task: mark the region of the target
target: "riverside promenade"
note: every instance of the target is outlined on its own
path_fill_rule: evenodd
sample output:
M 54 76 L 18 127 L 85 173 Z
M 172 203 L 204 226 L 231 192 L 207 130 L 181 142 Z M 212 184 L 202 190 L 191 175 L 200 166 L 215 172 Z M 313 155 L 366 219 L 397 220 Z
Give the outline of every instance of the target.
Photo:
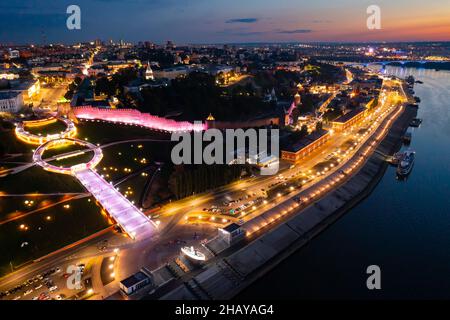
M 235 252 L 228 250 L 226 255 L 219 255 L 200 272 L 194 275 L 190 279 L 184 278 L 182 282 L 159 297 L 163 299 L 228 299 L 233 297 L 253 282 L 262 276 L 333 223 L 359 202 L 370 194 L 381 178 L 389 165 L 381 154 L 391 154 L 399 150 L 402 142 L 402 136 L 406 131 L 410 122 L 417 114 L 417 109 L 406 105 L 403 110 L 392 123 L 386 134 L 357 171 L 347 176 L 342 183 L 338 185 L 331 191 L 312 203 L 308 207 L 295 210 L 289 215 L 273 224 L 271 230 L 261 230 L 252 235 L 252 241 L 237 247 Z

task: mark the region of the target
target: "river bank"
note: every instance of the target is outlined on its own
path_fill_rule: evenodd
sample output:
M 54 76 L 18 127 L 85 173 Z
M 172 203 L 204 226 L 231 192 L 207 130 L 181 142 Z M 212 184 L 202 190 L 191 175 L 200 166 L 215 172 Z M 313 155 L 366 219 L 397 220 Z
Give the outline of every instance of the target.
M 332 207 L 332 203 L 342 203 L 336 200 L 345 200 L 342 205 L 331 211 L 329 215 L 319 222 L 295 242 L 285 249 L 275 258 L 270 261 L 244 282 L 242 286 L 235 295 L 244 290 L 250 285 L 262 277 L 284 260 L 300 249 L 346 214 L 351 209 L 371 194 L 385 173 L 389 165 L 379 154 L 392 154 L 399 150 L 402 144 L 402 136 L 406 131 L 411 120 L 417 116 L 417 109 L 408 107 L 392 126 L 387 135 L 379 145 L 374 153 L 357 174 L 345 184 L 316 203 L 316 207 L 328 208 Z M 347 194 L 347 198 L 342 198 L 342 194 Z
M 329 228 L 281 263 L 275 268 L 238 295 L 237 299 L 449 299 L 450 280 L 447 276 L 450 272 L 449 256 L 450 227 L 448 190 L 450 186 L 450 149 L 446 148 L 450 143 L 450 111 L 448 101 L 450 94 L 450 72 L 424 69 L 411 69 L 386 67 L 386 74 L 403 78 L 411 75 L 422 82 L 415 85 L 414 90 L 421 99 L 418 117 L 424 120 L 420 128 L 411 128 L 412 140 L 410 145 L 402 147 L 401 152 L 411 149 L 417 152 L 417 157 L 412 171 L 407 180 L 395 180 L 396 168 L 390 165 L 371 194 L 351 209 Z M 366 268 L 374 263 L 381 268 L 382 290 L 368 290 L 366 286 L 367 275 Z
M 258 232 L 252 242 L 223 258 L 217 259 L 195 276 L 164 295 L 161 299 L 230 299 L 265 274 L 275 266 L 304 245 L 334 222 L 350 208 L 367 195 L 377 182 L 377 178 L 381 177 L 387 165 L 384 158 L 372 150 L 387 154 L 397 150 L 401 142 L 401 138 L 408 126 L 410 121 L 416 114 L 416 109 L 409 107 L 401 107 L 384 120 L 371 139 L 365 142 L 356 155 L 337 172 L 324 179 L 321 183 L 322 187 L 336 183 L 338 177 L 342 177 L 342 172 L 347 172 L 346 177 L 341 184 L 337 183 L 334 190 L 320 198 L 303 210 L 296 213 L 289 203 L 281 204 L 273 209 L 278 212 L 292 210 L 291 214 L 281 221 L 270 230 Z M 361 157 L 370 150 L 368 158 L 360 164 Z M 360 167 L 353 173 L 355 167 Z

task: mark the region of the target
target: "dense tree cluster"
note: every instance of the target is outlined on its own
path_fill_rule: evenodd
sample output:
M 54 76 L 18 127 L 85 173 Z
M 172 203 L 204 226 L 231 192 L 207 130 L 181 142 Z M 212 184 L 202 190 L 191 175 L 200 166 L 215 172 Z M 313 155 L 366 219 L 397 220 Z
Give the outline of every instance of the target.
M 341 82 L 346 78 L 345 70 L 342 67 L 324 63 L 320 63 L 315 61 L 311 61 L 308 70 L 308 74 L 312 79 L 312 83 L 320 83 L 333 84 Z
M 277 70 L 274 72 L 264 71 L 260 71 L 255 74 L 255 82 L 257 86 L 261 87 L 263 91 L 268 92 L 273 88 L 281 99 L 286 98 L 290 98 L 296 91 L 296 85 L 302 81 L 302 78 L 299 72 L 296 72 L 284 70 Z
M 116 73 L 109 77 L 104 76 L 97 79 L 95 87 L 95 93 L 98 95 L 102 94 L 106 94 L 107 96 L 111 96 L 123 94 L 123 87 L 127 85 L 131 81 L 136 79 L 138 75 L 138 71 L 134 68 L 126 68 L 120 70 Z
M 174 56 L 173 54 L 169 52 L 162 49 L 157 49 L 153 50 L 139 52 L 138 58 L 142 61 L 151 61 L 159 63 L 160 67 L 162 68 L 169 67 L 173 66 L 175 61 Z
M 196 165 L 191 167 L 181 166 L 176 166 L 169 180 L 169 187 L 177 199 L 180 199 L 196 193 L 199 193 L 228 184 L 240 178 L 242 173 L 247 167 L 243 165 Z
M 64 97 L 69 100 L 72 98 L 79 85 L 82 83 L 82 79 L 80 77 L 76 77 L 73 82 L 69 84 L 68 89 Z
M 272 106 L 268 103 L 264 103 L 261 98 L 257 96 L 256 92 L 252 85 L 238 86 L 229 89 L 217 86 L 215 76 L 200 72 L 192 72 L 187 77 L 174 79 L 170 87 L 146 88 L 141 91 L 142 101 L 139 101 L 138 107 L 141 111 L 150 113 L 155 115 L 164 116 L 171 112 L 176 111 L 182 112 L 182 120 L 191 120 L 205 119 L 211 112 L 217 120 L 232 120 L 245 119 L 270 110 Z

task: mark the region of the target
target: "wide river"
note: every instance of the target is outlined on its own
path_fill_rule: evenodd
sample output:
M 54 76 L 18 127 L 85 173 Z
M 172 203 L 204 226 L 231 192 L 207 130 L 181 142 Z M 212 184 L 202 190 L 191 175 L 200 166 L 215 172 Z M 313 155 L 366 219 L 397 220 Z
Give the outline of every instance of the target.
M 415 165 L 407 181 L 396 181 L 394 167 L 390 167 L 372 194 L 303 248 L 295 253 L 239 295 L 238 299 L 355 299 L 402 298 L 407 299 L 450 298 L 450 72 L 425 69 L 409 69 L 387 66 L 386 72 L 403 78 L 410 74 L 424 83 L 415 85 L 415 94 L 421 98 L 418 116 L 424 120 L 421 127 L 413 130 L 411 146 L 407 147 L 416 151 Z M 381 272 L 381 290 L 368 290 L 366 285 L 367 275 L 366 270 L 369 265 L 379 265 Z

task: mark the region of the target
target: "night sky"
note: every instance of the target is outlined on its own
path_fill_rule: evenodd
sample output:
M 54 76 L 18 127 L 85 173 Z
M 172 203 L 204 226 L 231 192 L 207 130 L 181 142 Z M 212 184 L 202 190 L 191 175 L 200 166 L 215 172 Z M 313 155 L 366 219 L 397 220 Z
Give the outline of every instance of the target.
M 159 43 L 171 40 L 178 44 L 199 43 L 281 42 L 292 41 L 343 41 L 347 42 L 374 41 L 427 41 L 450 40 L 450 0 L 444 0 L 269 0 L 96 0 L 9 0 L 0 2 L 0 43 L 24 44 L 28 43 L 57 42 L 72 43 L 70 42 L 92 40 L 96 38 L 133 41 L 147 40 Z M 66 28 L 66 8 L 72 4 L 80 5 L 82 30 L 71 31 Z M 367 6 L 377 3 L 381 8 L 382 30 L 368 30 L 366 26 Z

